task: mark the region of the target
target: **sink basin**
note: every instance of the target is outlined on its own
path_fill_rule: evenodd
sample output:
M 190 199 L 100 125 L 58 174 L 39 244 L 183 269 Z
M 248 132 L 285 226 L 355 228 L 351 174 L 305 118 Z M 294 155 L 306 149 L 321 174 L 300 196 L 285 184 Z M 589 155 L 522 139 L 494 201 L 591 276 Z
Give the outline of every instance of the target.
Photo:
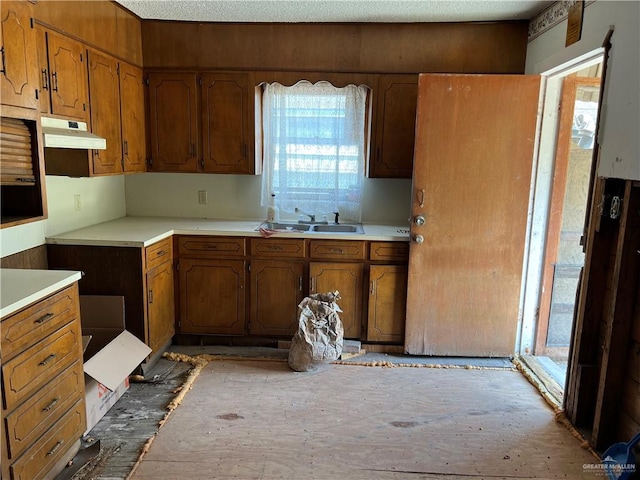
M 313 232 L 336 233 L 349 233 L 362 234 L 364 233 L 363 229 L 361 225 L 339 225 L 313 225 Z
M 283 230 L 298 231 L 302 232 L 309 231 L 311 227 L 311 225 L 300 224 L 296 223 L 274 222 L 263 222 L 257 229 L 264 228 L 274 230 Z

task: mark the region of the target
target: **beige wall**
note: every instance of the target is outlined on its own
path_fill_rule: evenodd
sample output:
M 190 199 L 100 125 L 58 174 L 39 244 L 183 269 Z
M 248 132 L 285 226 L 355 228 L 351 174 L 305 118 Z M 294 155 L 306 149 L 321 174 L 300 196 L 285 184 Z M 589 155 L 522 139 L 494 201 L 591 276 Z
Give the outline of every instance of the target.
M 260 205 L 261 176 L 233 175 L 193 174 L 147 173 L 140 175 L 130 175 L 125 178 L 127 215 L 138 216 L 170 216 L 229 219 L 264 219 L 267 208 Z M 363 197 L 363 222 L 405 225 L 409 216 L 411 180 L 385 179 L 365 179 Z M 198 203 L 198 190 L 208 191 L 208 205 L 202 205 Z

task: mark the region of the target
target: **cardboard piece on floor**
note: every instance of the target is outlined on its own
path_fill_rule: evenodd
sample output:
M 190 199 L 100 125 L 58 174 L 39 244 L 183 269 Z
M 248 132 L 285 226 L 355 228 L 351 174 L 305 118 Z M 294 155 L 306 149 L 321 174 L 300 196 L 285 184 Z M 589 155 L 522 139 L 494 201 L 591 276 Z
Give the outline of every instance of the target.
M 84 371 L 93 378 L 111 390 L 115 390 L 118 386 L 144 359 L 152 350 L 139 340 L 132 334 L 125 330 L 84 364 Z

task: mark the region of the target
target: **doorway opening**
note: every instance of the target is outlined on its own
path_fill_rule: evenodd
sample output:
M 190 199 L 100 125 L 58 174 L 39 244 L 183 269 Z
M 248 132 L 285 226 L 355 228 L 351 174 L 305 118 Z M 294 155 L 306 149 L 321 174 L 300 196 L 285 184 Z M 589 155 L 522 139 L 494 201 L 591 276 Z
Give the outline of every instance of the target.
M 537 181 L 543 185 L 543 189 L 538 185 L 535 201 L 540 211 L 540 204 L 546 207 L 543 215 L 538 212 L 537 228 L 540 242 L 537 255 L 531 248 L 529 254 L 529 269 L 538 274 L 537 301 L 535 308 L 535 327 L 532 332 L 531 347 L 522 352 L 525 363 L 531 368 L 558 403 L 562 403 L 566 381 L 569 354 L 581 275 L 584 264 L 584 230 L 593 172 L 594 152 L 603 63 L 600 57 L 555 76 L 547 84 L 547 92 L 555 99 L 552 104 L 547 103 L 544 109 L 555 108 L 556 116 L 553 135 L 541 134 L 539 163 Z M 540 194 L 546 199 L 546 203 L 540 201 Z M 543 145 L 547 141 L 556 145 Z M 532 270 L 532 262 L 538 263 Z M 548 159 L 544 158 L 545 148 Z

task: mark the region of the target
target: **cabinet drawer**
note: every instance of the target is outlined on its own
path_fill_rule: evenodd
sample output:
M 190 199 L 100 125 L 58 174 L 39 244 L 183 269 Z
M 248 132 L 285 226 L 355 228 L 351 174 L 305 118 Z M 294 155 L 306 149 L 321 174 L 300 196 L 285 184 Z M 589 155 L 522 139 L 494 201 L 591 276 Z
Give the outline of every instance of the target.
M 37 303 L 13 315 L 2 321 L 1 328 L 2 336 L 1 345 L 3 360 L 5 362 L 24 349 L 36 343 L 77 317 L 78 300 L 77 285 L 75 284 L 44 300 Z
M 305 258 L 305 243 L 303 239 L 251 239 L 251 255 L 265 257 L 280 257 L 301 258 Z
M 370 260 L 385 261 L 407 261 L 409 256 L 409 244 L 404 242 L 371 242 L 370 247 L 370 254 L 369 256 Z
M 35 394 L 4 419 L 7 434 L 9 459 L 14 459 L 27 448 L 46 430 L 78 401 L 84 399 L 84 375 L 82 363 L 77 362 L 66 370 L 43 389 Z
M 179 237 L 179 256 L 187 256 L 199 258 L 239 257 L 245 255 L 245 239 L 241 237 L 213 237 L 191 236 Z
M 80 357 L 81 339 L 77 322 L 73 322 L 31 347 L 2 366 L 4 408 L 9 411 L 21 401 L 38 390 Z
M 147 270 L 150 270 L 168 261 L 173 259 L 172 236 L 168 238 L 155 243 L 145 248 L 145 265 Z
M 311 258 L 326 259 L 356 259 L 363 260 L 365 257 L 365 241 L 348 241 L 312 240 L 310 243 L 310 254 Z
M 59 461 L 81 436 L 85 429 L 86 423 L 85 401 L 81 400 L 74 405 L 72 409 L 63 416 L 33 447 L 28 450 L 9 468 L 12 480 L 39 480 L 47 475 L 55 463 Z

